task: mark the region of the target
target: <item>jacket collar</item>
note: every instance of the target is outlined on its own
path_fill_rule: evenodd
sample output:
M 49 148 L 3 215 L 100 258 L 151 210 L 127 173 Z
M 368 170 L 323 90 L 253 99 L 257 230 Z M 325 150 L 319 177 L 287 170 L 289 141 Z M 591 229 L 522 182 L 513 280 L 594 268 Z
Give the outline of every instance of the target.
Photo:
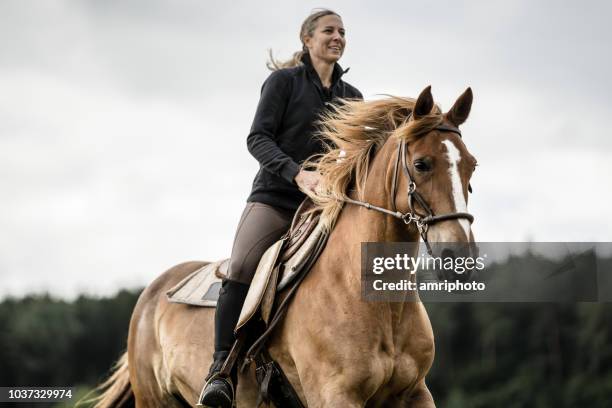
M 313 65 L 310 56 L 307 52 L 302 55 L 301 60 L 305 67 L 307 71 L 315 81 L 319 84 L 321 84 L 320 78 Z M 349 71 L 350 67 L 345 70 L 336 62 L 333 69 L 331 83 L 331 87 L 334 87 L 336 83 L 340 80 L 343 75 Z

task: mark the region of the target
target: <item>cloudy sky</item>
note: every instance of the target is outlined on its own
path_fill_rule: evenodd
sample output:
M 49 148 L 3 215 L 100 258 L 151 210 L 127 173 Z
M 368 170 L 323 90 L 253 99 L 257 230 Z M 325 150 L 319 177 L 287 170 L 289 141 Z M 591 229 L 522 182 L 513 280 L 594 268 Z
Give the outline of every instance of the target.
M 46 290 L 69 298 L 79 292 L 107 294 L 122 286 L 142 286 L 172 265 L 188 260 L 215 260 L 229 255 L 234 231 L 258 166 L 244 144 L 263 82 L 268 74 L 265 64 L 268 47 L 284 58 L 300 47 L 297 33 L 304 17 L 315 7 L 327 6 L 342 14 L 349 41 L 341 65 L 352 68 L 345 78 L 370 99 L 386 93 L 413 97 L 431 83 L 436 101 L 447 109 L 468 85 L 476 94 L 471 117 L 463 128 L 466 145 L 481 162 L 473 181 L 470 211 L 477 217 L 473 229 L 480 241 L 612 241 L 612 220 L 607 209 L 612 198 L 611 167 L 612 67 L 609 46 L 612 36 L 609 20 L 612 10 L 609 2 L 529 1 L 412 2 L 408 1 L 250 2 L 174 1 L 7 1 L 0 2 L 0 296 Z

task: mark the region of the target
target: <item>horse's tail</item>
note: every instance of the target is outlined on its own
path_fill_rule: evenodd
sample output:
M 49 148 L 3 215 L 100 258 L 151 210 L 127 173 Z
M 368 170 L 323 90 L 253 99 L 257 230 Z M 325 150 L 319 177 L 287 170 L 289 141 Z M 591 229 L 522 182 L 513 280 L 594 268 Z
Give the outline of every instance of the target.
M 127 352 L 125 352 L 116 363 L 113 368 L 113 374 L 103 383 L 96 387 L 95 391 L 103 393 L 91 400 L 96 403 L 93 408 L 122 408 L 135 407 L 135 403 L 134 394 L 130 382 L 129 377 Z

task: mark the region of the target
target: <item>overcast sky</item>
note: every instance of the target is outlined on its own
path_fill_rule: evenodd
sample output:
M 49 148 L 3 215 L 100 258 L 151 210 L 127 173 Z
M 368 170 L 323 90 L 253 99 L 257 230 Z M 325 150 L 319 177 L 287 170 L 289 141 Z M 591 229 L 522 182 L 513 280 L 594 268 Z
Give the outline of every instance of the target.
M 258 164 L 248 153 L 245 143 L 266 71 L 267 48 L 284 58 L 299 48 L 299 25 L 312 8 L 326 6 L 342 14 L 347 33 L 347 49 L 340 63 L 352 69 L 344 78 L 371 99 L 380 94 L 414 96 L 431 83 L 436 101 L 445 109 L 470 85 L 475 96 L 471 117 L 463 127 L 465 143 L 481 164 L 473 178 L 469 209 L 476 217 L 473 229 L 479 241 L 612 241 L 612 220 L 608 208 L 612 199 L 610 119 L 612 115 L 610 2 L 530 1 L 411 2 L 407 1 L 252 2 L 172 1 L 4 1 L 0 3 L 0 296 L 47 290 L 69 298 L 79 292 L 109 294 L 121 287 L 143 286 L 172 265 L 188 260 L 215 260 L 229 256 L 233 235 Z

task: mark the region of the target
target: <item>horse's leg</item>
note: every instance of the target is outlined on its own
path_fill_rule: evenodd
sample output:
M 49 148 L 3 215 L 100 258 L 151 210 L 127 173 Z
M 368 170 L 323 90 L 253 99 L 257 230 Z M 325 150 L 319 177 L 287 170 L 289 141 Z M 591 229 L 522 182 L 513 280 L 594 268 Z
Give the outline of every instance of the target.
M 159 323 L 167 311 L 168 303 L 165 297 L 165 292 L 190 273 L 204 264 L 199 262 L 191 262 L 175 266 L 167 271 L 147 287 L 140 296 L 132 315 L 128 339 L 128 349 L 130 381 L 135 397 L 136 407 L 182 407 L 183 405 L 174 395 L 177 390 L 173 389 L 166 359 L 167 351 L 162 349 L 159 336 Z
M 361 356 L 353 355 L 346 359 L 341 356 L 346 353 L 341 344 L 331 345 L 324 350 L 316 346 L 316 341 L 299 340 L 300 333 L 293 324 L 295 321 L 288 321 L 283 326 L 282 335 L 273 339 L 270 350 L 272 357 L 281 364 L 285 373 L 303 402 L 310 408 L 339 407 L 364 407 L 367 401 L 376 391 L 383 379 L 385 370 L 384 364 L 377 364 Z
M 405 408 L 435 408 L 435 404 L 432 396 L 424 380 L 421 380 L 411 392 L 403 399 L 406 401 Z
M 348 367 L 340 368 L 337 358 L 333 364 L 328 358 L 329 352 L 325 356 L 309 346 L 310 342 L 297 343 L 297 340 L 290 342 L 286 339 L 293 337 L 291 331 L 286 330 L 287 325 L 283 324 L 282 335 L 273 337 L 269 350 L 274 360 L 278 362 L 303 403 L 310 408 L 325 407 L 363 407 L 368 398 L 375 392 L 378 370 L 373 370 L 371 366 Z
M 173 393 L 181 395 L 185 401 L 194 406 L 201 391 L 212 360 L 212 355 L 214 348 L 214 337 L 213 333 L 214 321 L 214 309 L 173 304 L 170 304 L 159 324 L 160 329 L 159 334 L 163 352 L 165 369 L 171 379 L 171 389 Z M 237 394 L 237 407 L 242 408 L 253 408 L 257 399 L 257 387 L 254 377 L 254 370 L 239 374 Z
M 332 394 L 328 394 L 320 395 L 315 396 L 314 401 L 310 401 L 314 398 L 308 398 L 308 407 L 315 407 L 319 408 L 332 407 L 360 408 L 365 407 L 365 402 L 358 395 L 342 394 L 338 394 L 336 393 Z
M 335 268 L 320 265 L 312 270 L 301 285 L 294 297 L 283 322 L 270 344 L 270 353 L 274 359 L 278 361 L 296 390 L 308 407 L 364 407 L 367 402 L 377 391 L 393 371 L 393 359 L 386 350 L 379 346 L 380 336 L 368 336 L 372 328 L 380 325 L 379 314 L 368 315 L 360 311 L 366 311 L 366 306 L 359 297 L 360 283 L 355 283 L 355 288 L 339 290 L 337 283 L 324 281 L 332 274 L 321 273 Z M 347 294 L 339 303 L 337 292 L 345 294 L 352 290 L 358 293 L 352 301 Z M 354 319 L 350 315 L 360 315 L 361 319 Z M 325 260 L 321 257 L 319 263 Z
M 149 341 L 144 349 L 148 349 L 152 353 L 142 355 L 143 361 L 139 368 L 146 369 L 146 379 L 152 387 L 148 387 L 144 393 L 154 392 L 153 396 L 148 395 L 144 397 L 156 401 L 163 400 L 166 406 L 179 406 L 178 397 L 194 407 L 210 367 L 214 345 L 214 309 L 170 303 L 166 299 L 165 293 L 179 281 L 202 265 L 200 262 L 192 264 L 183 264 L 173 268 L 164 274 L 147 289 L 155 292 L 159 295 L 146 303 L 156 306 L 146 313 L 153 321 L 151 324 L 147 318 L 146 324 L 133 323 L 133 331 L 137 332 L 141 342 Z M 253 408 L 258 395 L 253 371 L 238 375 L 237 404 L 238 408 Z M 157 407 L 158 403 L 144 403 L 143 407 Z

